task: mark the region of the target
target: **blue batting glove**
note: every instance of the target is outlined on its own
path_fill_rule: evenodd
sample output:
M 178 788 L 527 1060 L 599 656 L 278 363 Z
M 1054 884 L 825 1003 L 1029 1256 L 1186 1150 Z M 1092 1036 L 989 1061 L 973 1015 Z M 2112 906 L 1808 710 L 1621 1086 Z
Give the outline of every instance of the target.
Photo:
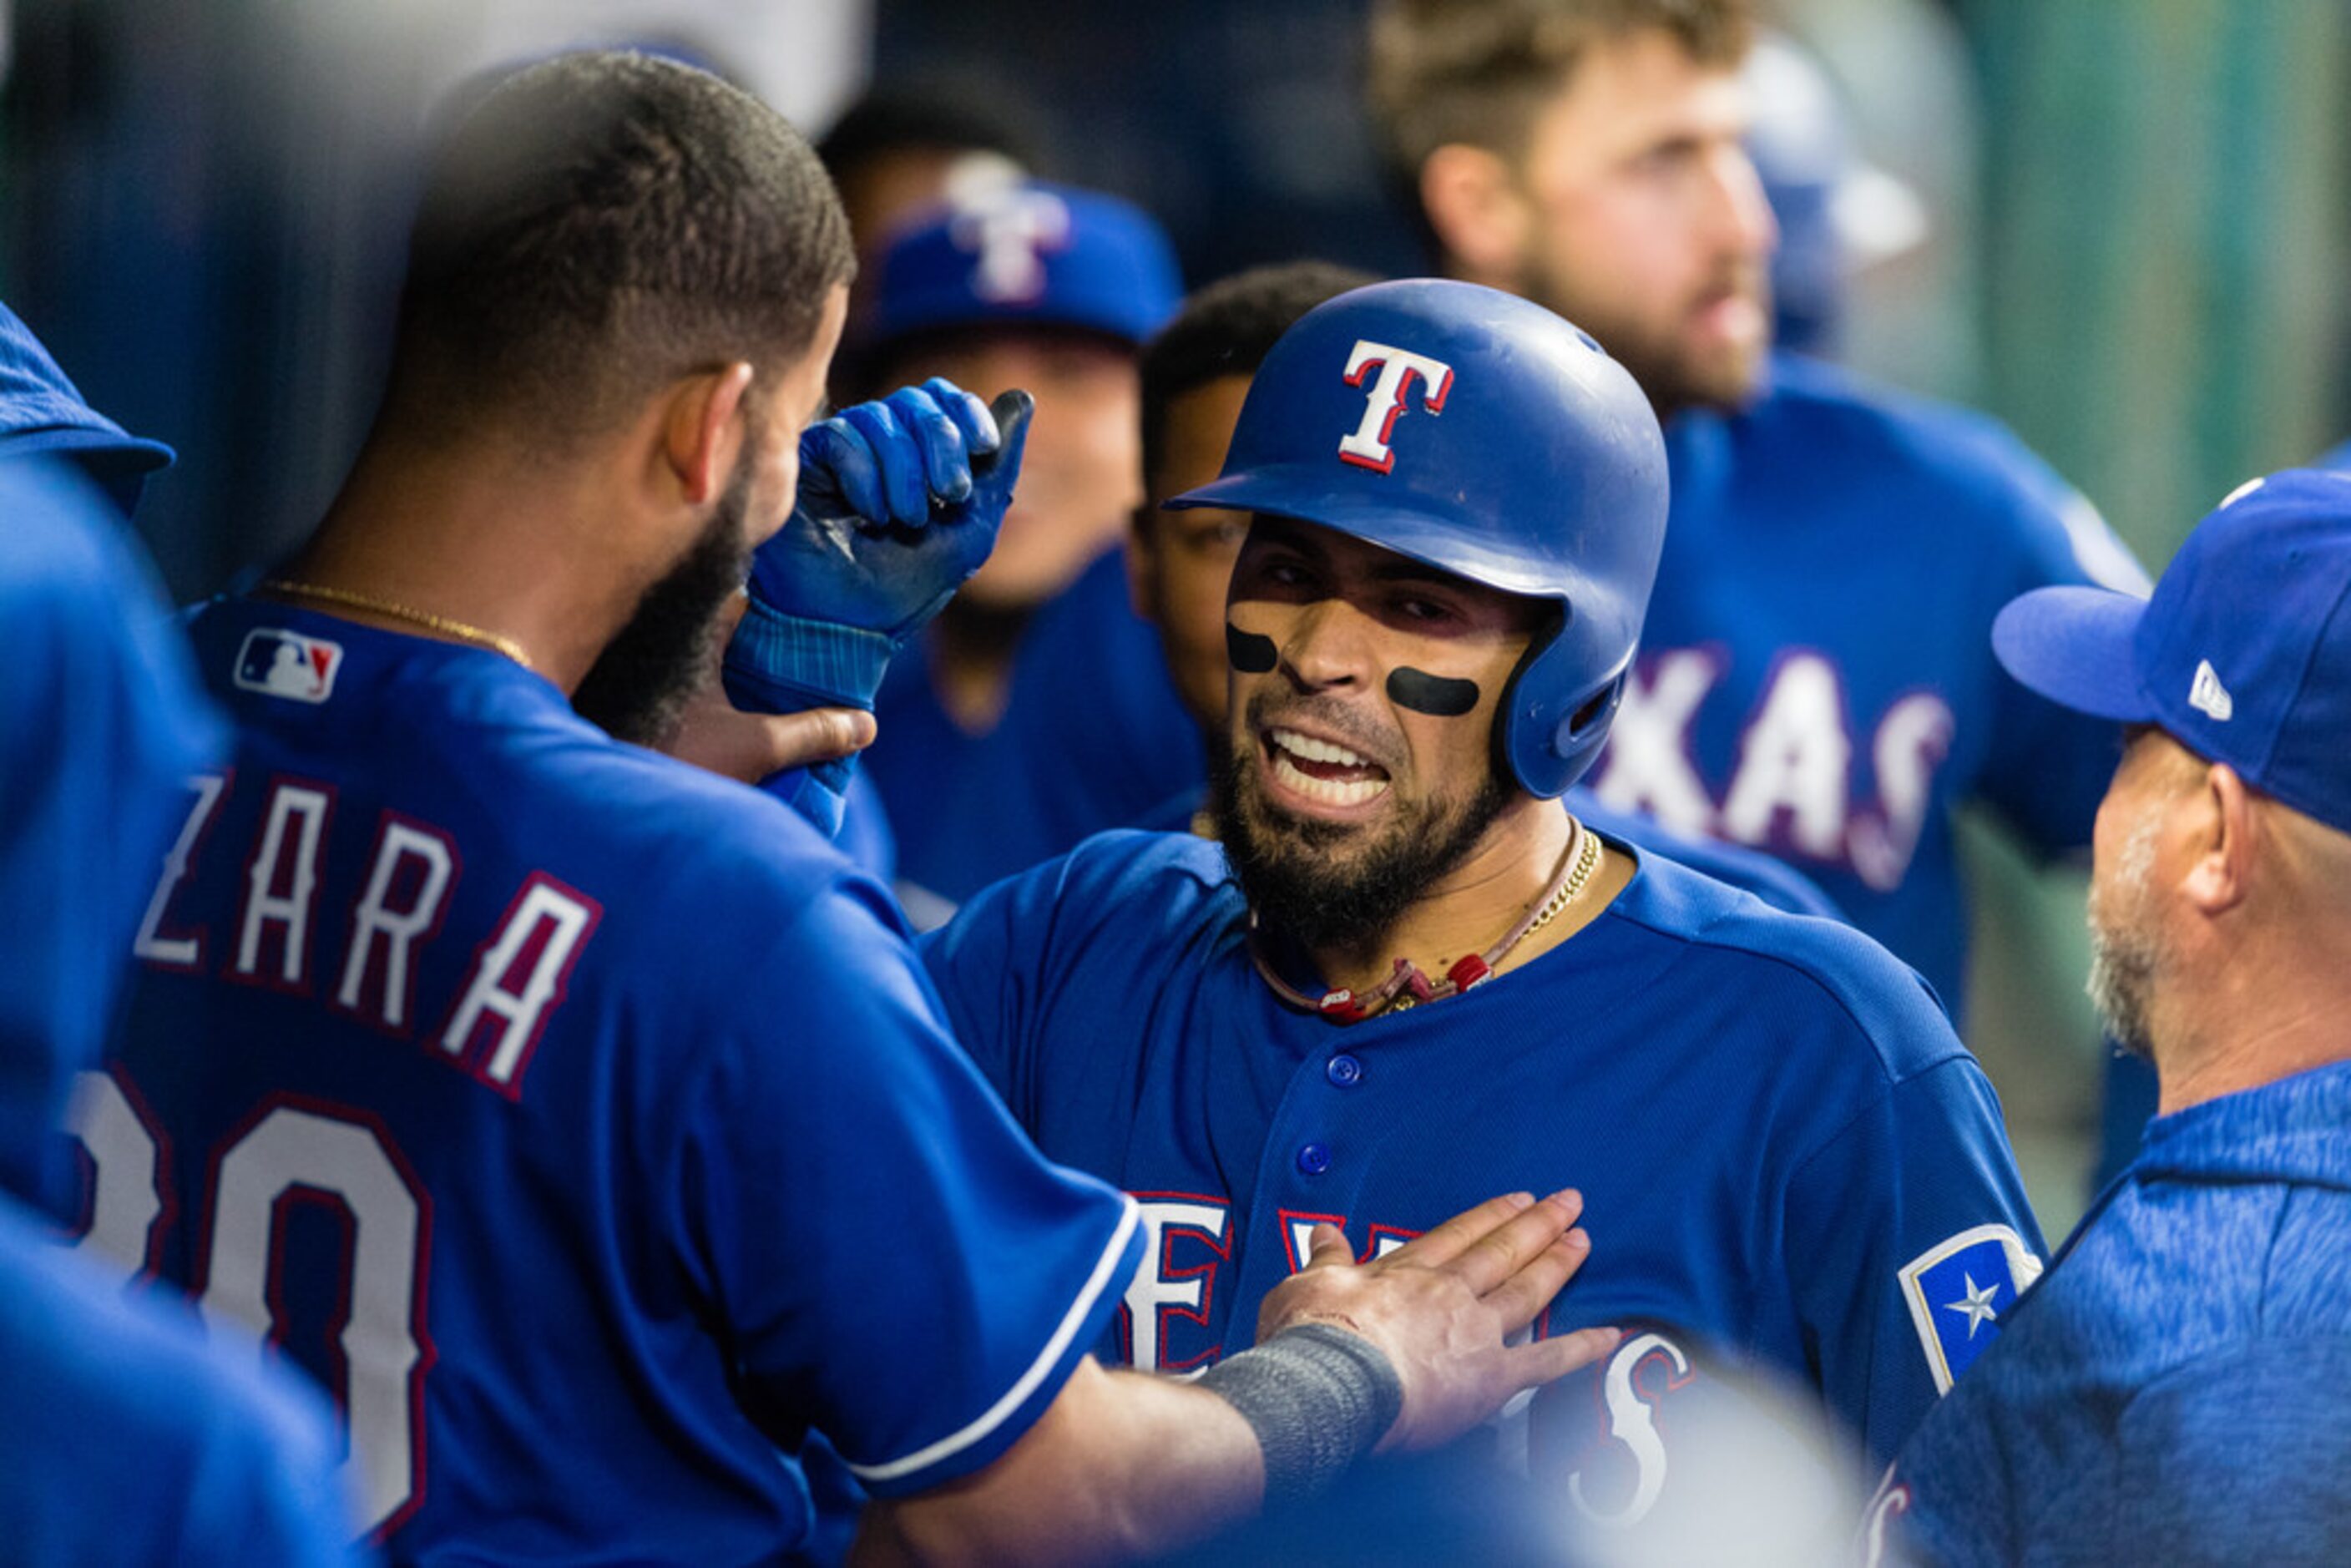
M 748 587 L 750 604 L 724 655 L 726 687 L 737 705 L 762 711 L 789 712 L 823 705 L 871 707 L 889 660 L 987 559 L 1012 497 L 1034 401 L 1024 391 L 1007 392 L 990 407 L 941 378 L 858 405 L 802 433 L 798 506 L 786 526 L 756 554 Z

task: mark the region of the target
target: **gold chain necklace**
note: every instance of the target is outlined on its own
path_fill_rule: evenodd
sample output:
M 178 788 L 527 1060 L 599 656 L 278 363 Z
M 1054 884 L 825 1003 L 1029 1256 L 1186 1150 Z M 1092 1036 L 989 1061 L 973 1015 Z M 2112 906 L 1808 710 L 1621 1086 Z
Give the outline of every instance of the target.
M 405 622 L 495 651 L 529 671 L 534 666 L 519 643 L 509 638 L 467 623 L 380 598 L 341 589 L 284 579 L 271 579 L 259 585 L 263 591 L 362 610 Z
M 1538 912 L 1522 935 L 1530 935 L 1546 925 L 1575 900 L 1601 861 L 1601 847 L 1598 836 L 1585 830 L 1573 869 L 1551 900 Z

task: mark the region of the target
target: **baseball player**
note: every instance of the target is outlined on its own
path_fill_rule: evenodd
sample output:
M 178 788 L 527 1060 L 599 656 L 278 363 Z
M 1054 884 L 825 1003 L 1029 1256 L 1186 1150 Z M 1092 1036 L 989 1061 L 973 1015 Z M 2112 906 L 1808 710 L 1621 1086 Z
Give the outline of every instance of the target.
M 1769 850 L 1803 870 L 1863 929 L 1922 972 L 1949 1008 L 1962 999 L 1966 923 L 1952 841 L 1952 813 L 1964 801 L 1988 805 L 2039 852 L 2086 848 L 2095 805 L 2113 765 L 2112 736 L 2012 683 L 1991 658 L 1986 632 L 2000 605 L 2030 587 L 2100 580 L 2143 588 L 2146 580 L 2088 505 L 1990 420 L 1873 390 L 1823 365 L 1770 352 L 1767 274 L 1774 226 L 1740 137 L 1747 123 L 1739 71 L 1750 28 L 1745 0 L 1384 0 L 1371 25 L 1371 109 L 1403 183 L 1414 193 L 1443 270 L 1542 301 L 1590 330 L 1633 373 L 1665 423 L 1673 507 L 1642 648 L 1592 787 L 1605 804 L 1651 814 L 1673 830 Z
M 1303 316 L 1251 382 L 1220 477 L 1172 503 L 1253 517 L 1232 578 L 1225 637 L 1231 692 L 1213 805 L 1221 846 L 1185 834 L 1111 833 L 976 897 L 924 949 L 956 1031 L 1044 1151 L 1117 1183 L 1139 1201 L 1147 1249 L 1102 1348 L 1138 1367 L 1196 1370 L 1232 1353 L 1317 1226 L 1339 1225 L 1360 1257 L 1378 1257 L 1490 1186 L 1574 1180 L 1592 1197 L 1593 1260 L 1544 1326 L 1607 1321 L 1628 1333 L 1606 1364 L 1535 1401 L 1521 1438 L 1555 1494 L 1596 1520 L 1638 1521 L 1671 1493 L 1677 1401 L 1709 1398 L 1708 1355 L 1761 1361 L 1802 1379 L 1883 1461 L 1983 1344 L 2038 1265 L 2039 1244 L 1987 1084 L 1917 977 L 1846 925 L 1783 916 L 1710 879 L 1589 831 L 1556 802 L 1602 746 L 1625 687 L 1667 513 L 1665 452 L 1642 390 L 1589 337 L 1533 304 L 1470 284 L 1419 279 L 1350 291 Z
M 1907 183 L 1863 156 L 1836 83 L 1813 50 L 1785 33 L 1760 28 L 1742 69 L 1751 116 L 1744 141 L 1773 217 L 1777 238 L 1770 266 L 1772 342 L 1782 350 L 1829 359 L 1840 358 L 1855 277 L 1918 247 L 1929 235 L 1926 205 Z
M 1163 514 L 1159 505 L 1217 477 L 1253 373 L 1282 333 L 1310 308 L 1374 278 L 1353 270 L 1309 261 L 1255 268 L 1212 285 L 1188 298 L 1174 320 L 1146 348 L 1143 361 L 1143 442 L 1146 498 L 1134 516 L 1126 557 L 1135 608 L 1153 626 L 1186 716 L 1212 747 L 1225 727 L 1224 602 L 1233 563 L 1248 528 L 1247 516 L 1211 507 Z M 1836 917 L 1837 912 L 1807 879 L 1770 857 L 1726 844 L 1680 838 L 1651 821 L 1604 806 L 1580 787 L 1571 788 L 1565 802 L 1584 824 L 1665 852 L 1792 913 Z M 1099 746 L 1101 727 L 1118 736 L 1145 721 L 1166 723 L 1154 696 L 1161 683 L 1134 676 L 1119 662 L 1089 672 L 1111 695 L 1087 738 Z M 1116 825 L 1206 831 L 1205 784 L 1196 778 L 1176 796 Z M 1083 645 L 1070 639 L 1102 630 L 1071 617 L 1040 630 L 1040 645 L 1054 668 L 1081 664 Z M 1071 747 L 1063 759 L 1067 766 L 1083 766 L 1092 747 Z
M 811 1507 L 793 1452 L 819 1427 L 877 1500 L 865 1523 L 876 1552 L 1041 1561 L 1146 1551 L 1322 1479 L 1364 1451 L 1440 1442 L 1524 1387 L 1604 1350 L 1614 1336 L 1505 1349 L 1582 1257 L 1572 1196 L 1504 1196 L 1368 1270 L 1326 1234 L 1315 1266 L 1269 1305 L 1267 1345 L 1198 1388 L 1104 1372 L 1092 1361 L 1143 1247 L 1132 1200 L 1039 1157 L 952 1043 L 890 901 L 772 797 L 608 738 L 566 699 L 643 604 L 701 601 L 706 633 L 755 544 L 793 522 L 763 562 L 761 628 L 784 642 L 810 591 L 907 634 L 987 548 L 1017 471 L 1023 401 L 987 410 L 943 384 L 893 406 L 912 423 L 881 441 L 892 476 L 915 453 L 917 535 L 795 507 L 801 444 L 846 308 L 847 226 L 811 152 L 769 109 L 698 71 L 632 56 L 580 55 L 537 65 L 494 89 L 457 127 L 429 175 L 381 420 L 318 533 L 253 595 L 214 602 L 193 619 L 199 666 L 239 726 L 232 764 L 197 776 L 135 939 L 142 971 L 120 1061 L 89 1084 L 78 1126 L 96 1174 L 91 1242 L 188 1289 L 223 1343 L 304 1365 L 335 1395 L 349 1430 L 343 1477 L 363 1530 L 396 1560 L 773 1562 L 806 1541 Z M 877 474 L 870 409 L 810 434 L 811 495 L 858 495 Z M 636 681 L 653 706 L 693 683 L 707 644 Z
M 90 410 L 44 349 L 5 306 L 0 309 L 0 627 L 11 675 L 0 703 L 0 1555 L 24 1564 L 344 1563 L 346 1530 L 323 1408 L 309 1392 L 210 1345 L 177 1314 L 121 1294 L 118 1272 L 55 1245 L 64 1141 L 57 1134 L 73 1074 L 95 1061 L 126 977 L 125 952 L 187 770 L 210 764 L 223 737 L 123 520 L 147 474 L 172 456 Z

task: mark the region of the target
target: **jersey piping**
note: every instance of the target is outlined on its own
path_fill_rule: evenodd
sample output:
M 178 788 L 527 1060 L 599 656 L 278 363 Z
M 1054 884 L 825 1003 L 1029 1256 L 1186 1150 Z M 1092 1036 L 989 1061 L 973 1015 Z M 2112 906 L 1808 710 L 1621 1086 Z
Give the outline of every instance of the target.
M 985 1439 L 1029 1398 L 1059 1363 L 1081 1328 L 1091 1319 L 1094 1304 L 1111 1281 L 1139 1224 L 1141 1210 L 1131 1197 L 1124 1203 L 1122 1218 L 1089 1279 L 1042 1349 L 1025 1372 L 987 1412 L 959 1430 L 898 1459 L 866 1466 L 843 1458 L 844 1467 L 860 1480 L 874 1483 L 892 1480 L 923 1470 Z

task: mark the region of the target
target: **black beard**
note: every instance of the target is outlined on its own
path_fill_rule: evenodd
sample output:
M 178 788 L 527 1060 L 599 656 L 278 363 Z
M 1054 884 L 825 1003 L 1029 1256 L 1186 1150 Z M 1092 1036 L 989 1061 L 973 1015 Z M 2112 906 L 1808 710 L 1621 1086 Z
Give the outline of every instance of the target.
M 717 657 L 717 613 L 725 602 L 746 580 L 749 561 L 743 523 L 747 506 L 748 469 L 737 472 L 707 524 L 680 561 L 643 593 L 634 615 L 607 646 L 572 695 L 573 709 L 620 740 L 656 747 L 673 737 L 688 701 Z
M 1477 795 L 1448 809 L 1432 803 L 1415 820 L 1395 821 L 1380 838 L 1343 862 L 1331 852 L 1362 831 L 1341 824 L 1290 817 L 1269 806 L 1239 748 L 1257 745 L 1253 737 L 1210 749 L 1210 810 L 1217 832 L 1243 894 L 1261 927 L 1312 950 L 1368 951 L 1434 883 L 1462 862 L 1512 799 L 1515 790 L 1490 771 Z

